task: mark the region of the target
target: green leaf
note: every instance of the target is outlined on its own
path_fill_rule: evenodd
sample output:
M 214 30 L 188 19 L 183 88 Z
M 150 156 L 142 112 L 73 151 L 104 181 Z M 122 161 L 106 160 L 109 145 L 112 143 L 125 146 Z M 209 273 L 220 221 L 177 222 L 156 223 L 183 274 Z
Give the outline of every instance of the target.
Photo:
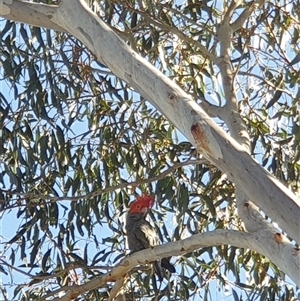
M 40 248 L 41 242 L 41 240 L 40 239 L 36 241 L 33 246 L 32 250 L 30 254 L 30 265 L 33 266 L 35 265 L 35 262 L 37 258 L 37 254 Z
M 49 265 L 47 266 L 48 261 L 50 257 L 52 249 L 49 249 L 44 255 L 42 261 L 42 268 L 43 272 L 45 272 L 49 269 Z

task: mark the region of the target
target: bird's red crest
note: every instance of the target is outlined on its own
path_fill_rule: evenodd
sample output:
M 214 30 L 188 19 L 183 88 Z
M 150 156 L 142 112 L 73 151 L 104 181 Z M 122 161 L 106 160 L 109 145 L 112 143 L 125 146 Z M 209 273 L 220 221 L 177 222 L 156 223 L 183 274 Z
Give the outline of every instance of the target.
M 144 207 L 145 208 L 150 209 L 154 204 L 155 200 L 152 196 L 148 195 L 143 195 L 139 197 L 136 200 L 130 204 L 130 207 L 129 212 L 134 213 L 140 213 Z

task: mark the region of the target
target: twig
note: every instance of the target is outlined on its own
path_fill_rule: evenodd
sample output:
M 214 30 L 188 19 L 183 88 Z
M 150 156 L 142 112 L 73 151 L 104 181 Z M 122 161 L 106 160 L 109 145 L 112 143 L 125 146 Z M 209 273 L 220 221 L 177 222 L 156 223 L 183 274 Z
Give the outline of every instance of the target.
M 31 193 L 20 193 L 15 191 L 11 191 L 1 190 L 3 193 L 20 196 L 25 199 L 35 200 L 44 199 L 51 201 L 49 202 L 68 201 L 76 201 L 85 199 L 92 198 L 99 195 L 117 190 L 126 188 L 129 186 L 138 186 L 160 180 L 162 179 L 175 170 L 184 166 L 190 165 L 201 164 L 207 163 L 208 161 L 204 159 L 199 159 L 197 160 L 189 160 L 182 162 L 176 163 L 172 166 L 158 175 L 150 178 L 133 182 L 129 182 L 123 183 L 113 186 L 112 186 L 83 195 L 68 197 L 70 196 L 54 197 L 48 196 Z M 7 202 L 4 200 L 0 200 L 0 203 Z M 40 205 L 37 202 L 36 205 Z
M 237 0 L 232 2 L 230 6 L 225 13 L 222 21 L 218 30 L 218 37 L 220 44 L 220 56 L 221 60 L 218 65 L 222 79 L 223 86 L 226 102 L 222 111 L 220 111 L 220 116 L 226 123 L 230 131 L 232 136 L 242 145 L 247 148 L 248 153 L 250 150 L 250 142 L 249 135 L 247 131 L 246 127 L 238 111 L 238 102 L 237 97 L 234 86 L 235 73 L 233 72 L 233 68 L 230 60 L 231 58 L 231 48 L 232 28 L 230 24 L 230 21 L 235 10 L 241 3 L 241 0 Z
M 248 19 L 255 9 L 256 9 L 262 6 L 266 1 L 262 0 L 258 0 L 260 1 L 254 1 L 245 9 L 243 11 L 237 19 L 231 24 L 231 28 L 232 32 L 234 32 L 241 28 L 246 20 Z
M 123 278 L 120 278 L 116 281 L 114 286 L 111 291 L 110 294 L 108 301 L 112 301 L 121 294 L 122 294 L 122 290 L 120 293 L 121 288 L 122 288 L 125 281 L 125 277 L 121 277 Z
M 51 300 L 56 301 L 69 301 L 88 291 L 104 286 L 108 282 L 113 282 L 125 276 L 132 268 L 140 264 L 145 264 L 165 257 L 178 256 L 188 253 L 200 248 L 211 246 L 227 245 L 229 244 L 236 247 L 244 248 L 248 248 L 266 256 L 276 264 L 279 264 L 280 268 L 290 276 L 295 282 L 300 284 L 298 275 L 299 271 L 298 265 L 299 256 L 293 256 L 295 247 L 289 240 L 282 235 L 276 233 L 276 229 L 272 230 L 268 227 L 253 233 L 242 232 L 233 230 L 218 230 L 210 232 L 196 234 L 186 239 L 157 246 L 151 249 L 142 250 L 124 258 L 119 264 L 106 274 L 97 277 L 81 285 L 75 285 L 66 289 L 70 290 L 62 297 Z M 247 205 L 244 210 L 251 211 L 254 207 Z M 256 214 L 251 214 L 252 218 L 255 218 Z M 266 244 L 269 246 L 267 249 L 263 246 Z

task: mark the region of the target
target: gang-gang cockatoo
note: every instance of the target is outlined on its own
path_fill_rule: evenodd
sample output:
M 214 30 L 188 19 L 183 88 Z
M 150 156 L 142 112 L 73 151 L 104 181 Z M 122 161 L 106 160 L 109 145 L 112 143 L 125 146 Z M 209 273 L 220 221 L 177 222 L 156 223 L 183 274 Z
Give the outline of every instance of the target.
M 159 244 L 158 236 L 155 230 L 146 219 L 146 217 L 149 212 L 154 204 L 155 201 L 153 197 L 148 195 L 144 195 L 139 197 L 133 202 L 130 205 L 126 220 L 126 228 L 128 243 L 130 249 L 132 253 L 145 249 L 153 247 Z M 175 273 L 175 267 L 171 264 L 167 258 L 164 258 L 159 262 L 156 261 L 153 263 L 155 272 L 157 274 L 159 281 L 163 281 L 163 275 L 161 267 L 165 268 L 171 273 Z

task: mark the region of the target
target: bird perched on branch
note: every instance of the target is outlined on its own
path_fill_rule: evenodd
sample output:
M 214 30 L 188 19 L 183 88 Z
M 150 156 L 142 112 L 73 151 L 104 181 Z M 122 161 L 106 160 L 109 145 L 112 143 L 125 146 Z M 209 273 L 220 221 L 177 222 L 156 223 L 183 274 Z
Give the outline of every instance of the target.
M 127 238 L 129 247 L 132 253 L 158 245 L 159 241 L 155 230 L 146 219 L 146 217 L 149 212 L 154 204 L 155 201 L 153 197 L 148 195 L 143 195 L 130 204 L 130 207 L 127 215 L 126 224 Z M 155 261 L 153 264 L 156 275 L 157 274 L 159 281 L 163 281 L 163 273 L 161 267 L 165 268 L 171 273 L 175 273 L 175 267 L 171 264 L 167 258 L 163 258 L 160 262 Z

